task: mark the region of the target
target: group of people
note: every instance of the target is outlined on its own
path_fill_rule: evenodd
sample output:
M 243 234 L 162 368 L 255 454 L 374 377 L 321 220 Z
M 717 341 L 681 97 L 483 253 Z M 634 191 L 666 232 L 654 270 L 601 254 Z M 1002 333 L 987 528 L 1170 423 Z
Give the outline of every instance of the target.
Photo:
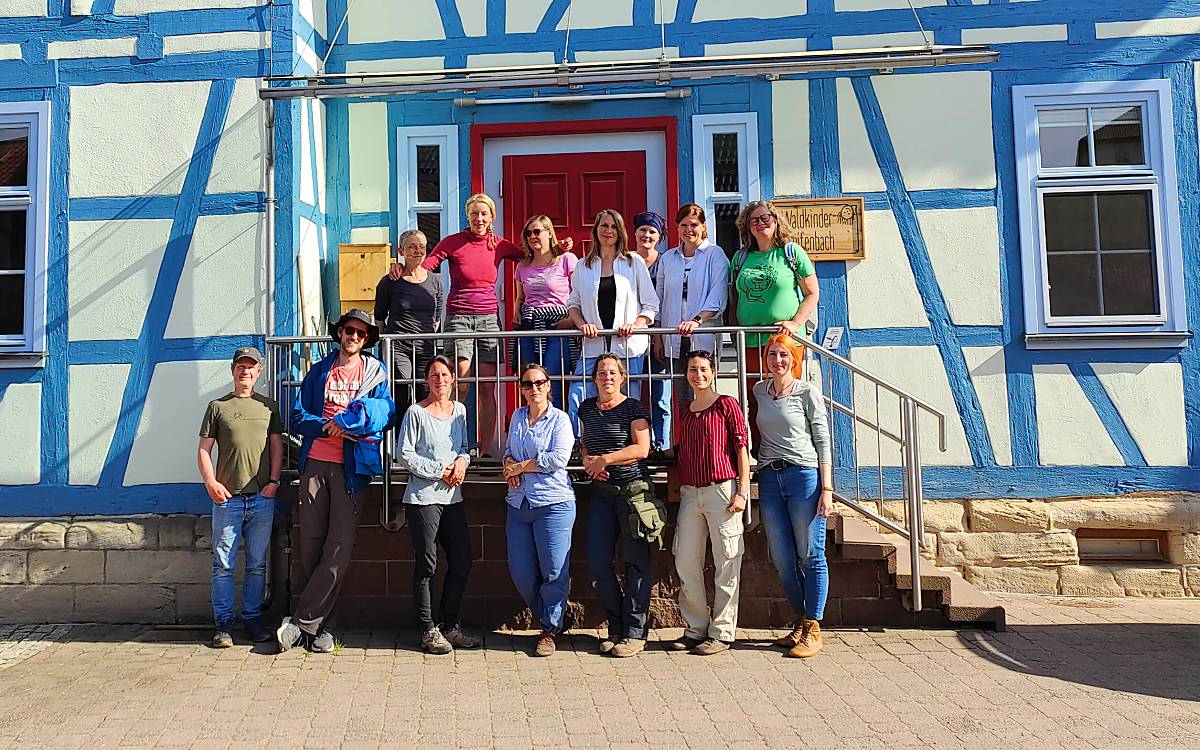
M 329 328 L 337 347 L 307 372 L 292 408 L 292 430 L 302 437 L 298 502 L 300 580 L 293 583 L 297 601 L 274 634 L 280 649 L 333 650 L 327 622 L 348 569 L 365 486 L 382 470 L 379 447 L 384 432 L 398 423 L 397 456 L 409 475 L 403 503 L 414 546 L 413 598 L 424 651 L 440 654 L 481 645 L 459 622 L 472 556 L 462 489 L 478 437 L 481 451 L 501 454 L 508 490 L 507 543 L 511 578 L 542 629 L 533 653 L 548 657 L 565 625 L 571 540 L 576 513 L 576 488 L 566 470 L 577 442 L 588 481 L 587 570 L 609 623 L 599 651 L 618 657 L 634 656 L 645 648 L 651 587 L 651 550 L 664 544 L 669 513 L 649 482 L 646 460 L 653 449 L 673 449 L 682 487 L 672 548 L 680 582 L 679 605 L 688 629 L 670 648 L 707 656 L 727 650 L 735 638 L 745 510 L 752 482 L 748 430 L 755 431 L 760 510 L 781 584 L 797 616 L 793 631 L 778 641 L 792 656 L 809 657 L 821 649 L 820 625 L 829 580 L 824 555 L 825 520 L 833 506 L 829 435 L 821 392 L 805 375 L 804 349 L 795 339 L 814 318 L 818 291 L 814 267 L 768 202 L 750 202 L 737 219 L 743 247 L 730 258 L 708 239 L 703 208 L 687 203 L 675 217 L 681 244 L 659 254 L 666 221 L 651 211 L 635 216 L 633 248 L 622 215 L 610 209 L 597 214 L 585 257 L 576 260 L 545 215 L 531 217 L 523 227 L 520 247 L 493 233 L 494 202 L 480 193 L 466 202 L 468 229 L 440 241 L 430 254 L 419 230 L 401 235 L 400 258 L 380 285 L 374 315 L 351 309 Z M 260 614 L 266 538 L 260 516 L 271 509 L 281 470 L 281 432 L 276 404 L 253 392 L 261 356 L 251 348 L 233 355 L 234 392 L 210 404 L 202 426 L 198 463 L 214 508 L 213 610 L 217 625 L 213 646 L 232 644 L 232 567 L 239 543 L 245 544 L 247 567 L 242 613 L 247 633 L 256 641 L 271 640 Z M 500 342 L 483 334 L 500 332 L 496 272 L 504 259 L 517 261 L 519 311 L 513 326 L 547 335 L 523 337 L 516 357 L 523 405 L 512 414 L 504 447 L 488 444 L 496 435 L 496 392 L 485 385 L 500 363 Z M 727 311 L 739 325 L 772 325 L 777 331 L 747 341 L 750 416 L 734 398 L 716 393 L 717 339 L 702 329 L 719 324 Z M 436 333 L 445 306 L 445 332 L 452 343 L 444 355 L 426 338 L 394 349 L 395 377 L 421 386 L 399 394 L 406 408 L 399 415 L 381 360 L 368 354 L 384 330 L 399 333 Z M 631 376 L 648 369 L 686 374 L 686 382 L 655 379 L 647 409 Z M 477 372 L 479 435 L 469 434 L 463 378 Z M 447 567 L 435 618 L 431 588 L 440 544 Z M 713 607 L 706 598 L 703 562 L 710 548 L 715 565 Z M 580 352 L 552 330 L 578 327 L 583 339 Z M 653 340 L 635 332 L 656 323 L 676 333 Z M 581 375 L 565 393 L 554 393 L 555 375 Z M 448 259 L 451 284 L 447 295 L 433 268 Z

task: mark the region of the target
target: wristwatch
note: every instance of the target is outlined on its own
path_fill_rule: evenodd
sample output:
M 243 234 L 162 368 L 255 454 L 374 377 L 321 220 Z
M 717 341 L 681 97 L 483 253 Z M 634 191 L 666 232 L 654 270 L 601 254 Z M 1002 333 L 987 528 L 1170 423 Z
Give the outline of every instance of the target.
M 277 479 L 269 479 L 266 484 L 272 485 L 281 486 L 281 481 Z
M 693 317 L 692 321 L 698 324 L 703 322 L 703 321 L 700 315 L 697 315 Z

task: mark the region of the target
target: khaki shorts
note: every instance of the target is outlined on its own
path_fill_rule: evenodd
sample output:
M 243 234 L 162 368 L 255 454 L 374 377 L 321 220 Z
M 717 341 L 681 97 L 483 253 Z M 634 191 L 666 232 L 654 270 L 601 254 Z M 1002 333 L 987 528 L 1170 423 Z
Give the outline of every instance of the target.
M 497 338 L 482 338 L 478 339 L 460 339 L 448 342 L 448 349 L 452 351 L 456 359 L 478 360 L 484 363 L 497 363 L 499 359 L 499 347 Z M 501 331 L 497 315 L 480 315 L 459 314 L 448 316 L 445 329 L 448 334 L 481 332 L 494 333 Z

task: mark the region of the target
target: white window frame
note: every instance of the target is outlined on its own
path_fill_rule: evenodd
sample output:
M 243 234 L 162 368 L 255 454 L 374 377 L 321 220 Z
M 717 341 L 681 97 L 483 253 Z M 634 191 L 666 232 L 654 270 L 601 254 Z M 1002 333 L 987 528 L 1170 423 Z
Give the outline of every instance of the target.
M 1016 163 L 1027 347 L 1032 348 L 1158 347 L 1184 346 L 1191 335 L 1187 330 L 1171 87 L 1168 80 L 1147 80 L 1013 86 L 1013 96 Z M 1050 311 L 1043 196 L 1068 192 L 1102 192 L 1134 189 L 1150 192 L 1159 311 L 1152 315 L 1108 316 L 1053 316 Z M 1041 167 L 1037 111 L 1117 105 L 1142 107 L 1144 164 L 1091 167 Z
M 29 163 L 29 183 L 26 189 L 0 187 L 0 205 L 7 209 L 16 206 L 25 206 L 27 213 L 24 284 L 24 331 L 19 335 L 0 336 L 0 366 L 27 366 L 45 355 L 46 300 L 49 230 L 49 179 L 51 111 L 49 101 L 0 103 L 0 126 L 23 126 L 29 129 L 28 159 Z
M 417 226 L 417 213 L 440 213 L 440 233 L 443 238 L 461 229 L 458 135 L 458 126 L 415 126 L 397 128 L 397 159 L 393 179 L 393 193 L 397 200 L 396 213 L 400 232 Z M 436 202 L 420 202 L 417 195 L 416 152 L 417 146 L 436 145 L 440 150 L 439 174 L 440 178 L 440 200 Z
M 710 221 L 715 221 L 717 204 L 734 203 L 741 207 L 752 201 L 759 200 L 761 195 L 758 141 L 758 117 L 756 112 L 697 115 L 692 116 L 693 176 L 693 201 L 703 207 Z M 714 179 L 712 139 L 714 134 L 731 133 L 737 135 L 738 149 L 738 192 L 718 192 L 713 189 Z M 737 248 L 722 248 L 730 252 Z

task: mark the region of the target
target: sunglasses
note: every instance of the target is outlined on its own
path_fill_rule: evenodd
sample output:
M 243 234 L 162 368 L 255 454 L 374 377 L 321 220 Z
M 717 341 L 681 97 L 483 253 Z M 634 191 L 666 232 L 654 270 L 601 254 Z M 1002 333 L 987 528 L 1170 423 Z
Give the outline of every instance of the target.
M 524 236 L 529 237 L 533 237 L 549 230 L 542 228 L 528 228 L 524 230 Z
M 353 327 L 345 326 L 341 329 L 344 335 L 354 338 L 361 338 L 365 340 L 369 337 L 369 332 L 365 329 Z
M 749 223 L 753 225 L 758 225 L 765 226 L 770 224 L 774 221 L 774 217 L 769 214 L 757 216 L 749 219 Z
M 521 380 L 520 383 L 521 388 L 529 390 L 542 387 L 548 384 L 550 380 L 544 379 L 539 379 L 537 380 Z

